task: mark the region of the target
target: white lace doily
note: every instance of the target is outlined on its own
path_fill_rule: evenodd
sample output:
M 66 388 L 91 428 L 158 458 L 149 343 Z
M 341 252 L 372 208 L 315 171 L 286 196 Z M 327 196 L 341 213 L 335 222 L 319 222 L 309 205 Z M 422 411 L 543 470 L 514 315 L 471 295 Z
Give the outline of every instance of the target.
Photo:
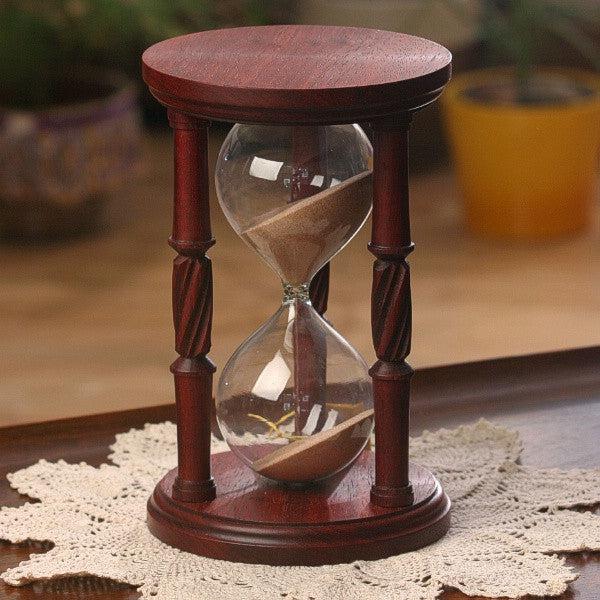
M 600 516 L 568 509 L 600 502 L 600 470 L 535 470 L 515 464 L 522 447 L 517 434 L 482 421 L 477 424 L 425 434 L 412 440 L 412 459 L 436 473 L 453 502 L 452 523 L 449 533 L 436 543 L 421 550 L 381 560 L 320 567 L 273 567 L 223 562 L 196 556 L 171 548 L 151 536 L 145 527 L 146 501 L 159 478 L 176 463 L 175 425 L 164 423 L 118 435 L 110 456 L 114 465 L 91 466 L 84 464 L 50 463 L 44 460 L 9 476 L 10 484 L 23 494 L 42 501 L 0 510 L 0 538 L 16 543 L 29 539 L 53 541 L 54 547 L 45 554 L 37 554 L 1 575 L 5 582 L 14 585 L 63 576 L 93 575 L 137 586 L 146 600 L 263 600 L 270 597 L 291 600 L 342 600 L 374 598 L 381 600 L 434 600 L 445 588 L 456 588 L 469 595 L 518 598 L 527 595 L 560 595 L 577 576 L 553 553 L 600 550 Z M 213 452 L 225 450 L 222 442 L 213 441 Z

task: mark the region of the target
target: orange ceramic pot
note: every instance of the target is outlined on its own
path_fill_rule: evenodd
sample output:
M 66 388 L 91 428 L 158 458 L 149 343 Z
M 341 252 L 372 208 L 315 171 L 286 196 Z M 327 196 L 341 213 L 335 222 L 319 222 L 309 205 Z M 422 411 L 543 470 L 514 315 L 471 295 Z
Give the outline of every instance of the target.
M 521 104 L 484 101 L 471 98 L 468 91 L 510 78 L 510 72 L 504 69 L 489 69 L 459 75 L 448 85 L 442 97 L 446 128 L 463 200 L 466 225 L 471 231 L 488 236 L 518 239 L 533 239 L 577 232 L 585 229 L 588 224 L 598 176 L 598 152 L 600 140 L 600 77 L 590 73 L 570 70 L 551 70 L 554 76 L 572 81 L 587 94 L 562 102 Z

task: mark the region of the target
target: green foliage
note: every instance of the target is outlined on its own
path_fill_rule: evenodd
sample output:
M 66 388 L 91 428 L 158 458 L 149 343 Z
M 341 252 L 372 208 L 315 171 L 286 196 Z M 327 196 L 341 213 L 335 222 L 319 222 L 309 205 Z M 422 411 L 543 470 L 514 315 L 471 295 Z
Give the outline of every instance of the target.
M 98 65 L 119 69 L 137 77 L 140 69 L 140 56 L 145 48 L 160 40 L 187 33 L 220 27 L 261 24 L 269 21 L 269 11 L 275 0 L 131 0 L 0 0 L 0 80 L 2 84 L 0 104 L 40 106 L 52 101 L 52 78 L 55 73 L 65 72 L 77 65 Z
M 530 80 L 534 65 L 542 60 L 541 52 L 548 47 L 545 42 L 548 38 L 565 42 L 576 50 L 593 65 L 600 69 L 600 53 L 591 36 L 585 31 L 585 27 L 592 23 L 600 25 L 598 8 L 588 3 L 565 2 L 565 0 L 482 0 L 481 34 L 490 51 L 505 57 L 515 66 L 518 80 L 524 85 Z
M 549 47 L 549 42 L 562 41 L 574 49 L 595 68 L 600 69 L 600 50 L 589 31 L 595 28 L 596 32 L 600 31 L 600 6 L 597 2 L 578 0 L 430 0 L 430 6 L 442 3 L 451 8 L 468 23 L 477 28 L 488 62 L 504 61 L 513 65 L 520 81 L 524 82 L 530 79 L 533 67 L 544 59 Z
M 2 7 L 0 19 L 0 79 L 3 89 L 3 102 L 12 105 L 27 103 L 38 105 L 43 102 L 49 93 L 49 82 L 43 74 L 53 69 L 59 54 L 54 25 L 46 23 L 39 15 L 22 12 L 11 3 Z M 32 74 L 42 74 L 31 81 Z

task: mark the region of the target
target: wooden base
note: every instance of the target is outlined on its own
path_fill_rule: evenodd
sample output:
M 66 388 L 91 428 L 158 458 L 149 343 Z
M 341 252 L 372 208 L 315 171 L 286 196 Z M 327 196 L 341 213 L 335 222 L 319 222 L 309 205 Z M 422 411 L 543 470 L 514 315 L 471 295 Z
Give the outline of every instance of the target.
M 213 558 L 240 562 L 279 565 L 315 565 L 348 562 L 359 559 L 377 559 L 426 546 L 444 535 L 450 525 L 450 501 L 433 475 L 419 465 L 411 465 L 410 476 L 414 491 L 414 504 L 404 508 L 387 508 L 374 505 L 369 501 L 374 471 L 374 455 L 366 450 L 347 471 L 318 485 L 298 489 L 281 485 L 258 476 L 245 466 L 230 452 L 214 455 L 212 459 L 212 469 L 217 485 L 217 498 L 209 502 L 194 504 L 173 500 L 172 489 L 177 469 L 172 470 L 160 481 L 148 503 L 147 524 L 153 535 L 168 544 L 186 551 Z

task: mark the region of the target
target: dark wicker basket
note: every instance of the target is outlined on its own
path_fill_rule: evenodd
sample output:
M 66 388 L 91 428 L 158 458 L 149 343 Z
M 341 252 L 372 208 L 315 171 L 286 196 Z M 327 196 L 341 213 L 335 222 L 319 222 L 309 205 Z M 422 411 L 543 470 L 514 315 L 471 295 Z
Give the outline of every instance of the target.
M 96 229 L 103 214 L 103 208 L 108 194 L 117 190 L 131 178 L 139 164 L 141 128 L 135 86 L 114 73 L 92 71 L 61 79 L 59 87 L 77 98 L 74 102 L 36 110 L 0 109 L 0 237 L 27 240 L 59 238 Z

